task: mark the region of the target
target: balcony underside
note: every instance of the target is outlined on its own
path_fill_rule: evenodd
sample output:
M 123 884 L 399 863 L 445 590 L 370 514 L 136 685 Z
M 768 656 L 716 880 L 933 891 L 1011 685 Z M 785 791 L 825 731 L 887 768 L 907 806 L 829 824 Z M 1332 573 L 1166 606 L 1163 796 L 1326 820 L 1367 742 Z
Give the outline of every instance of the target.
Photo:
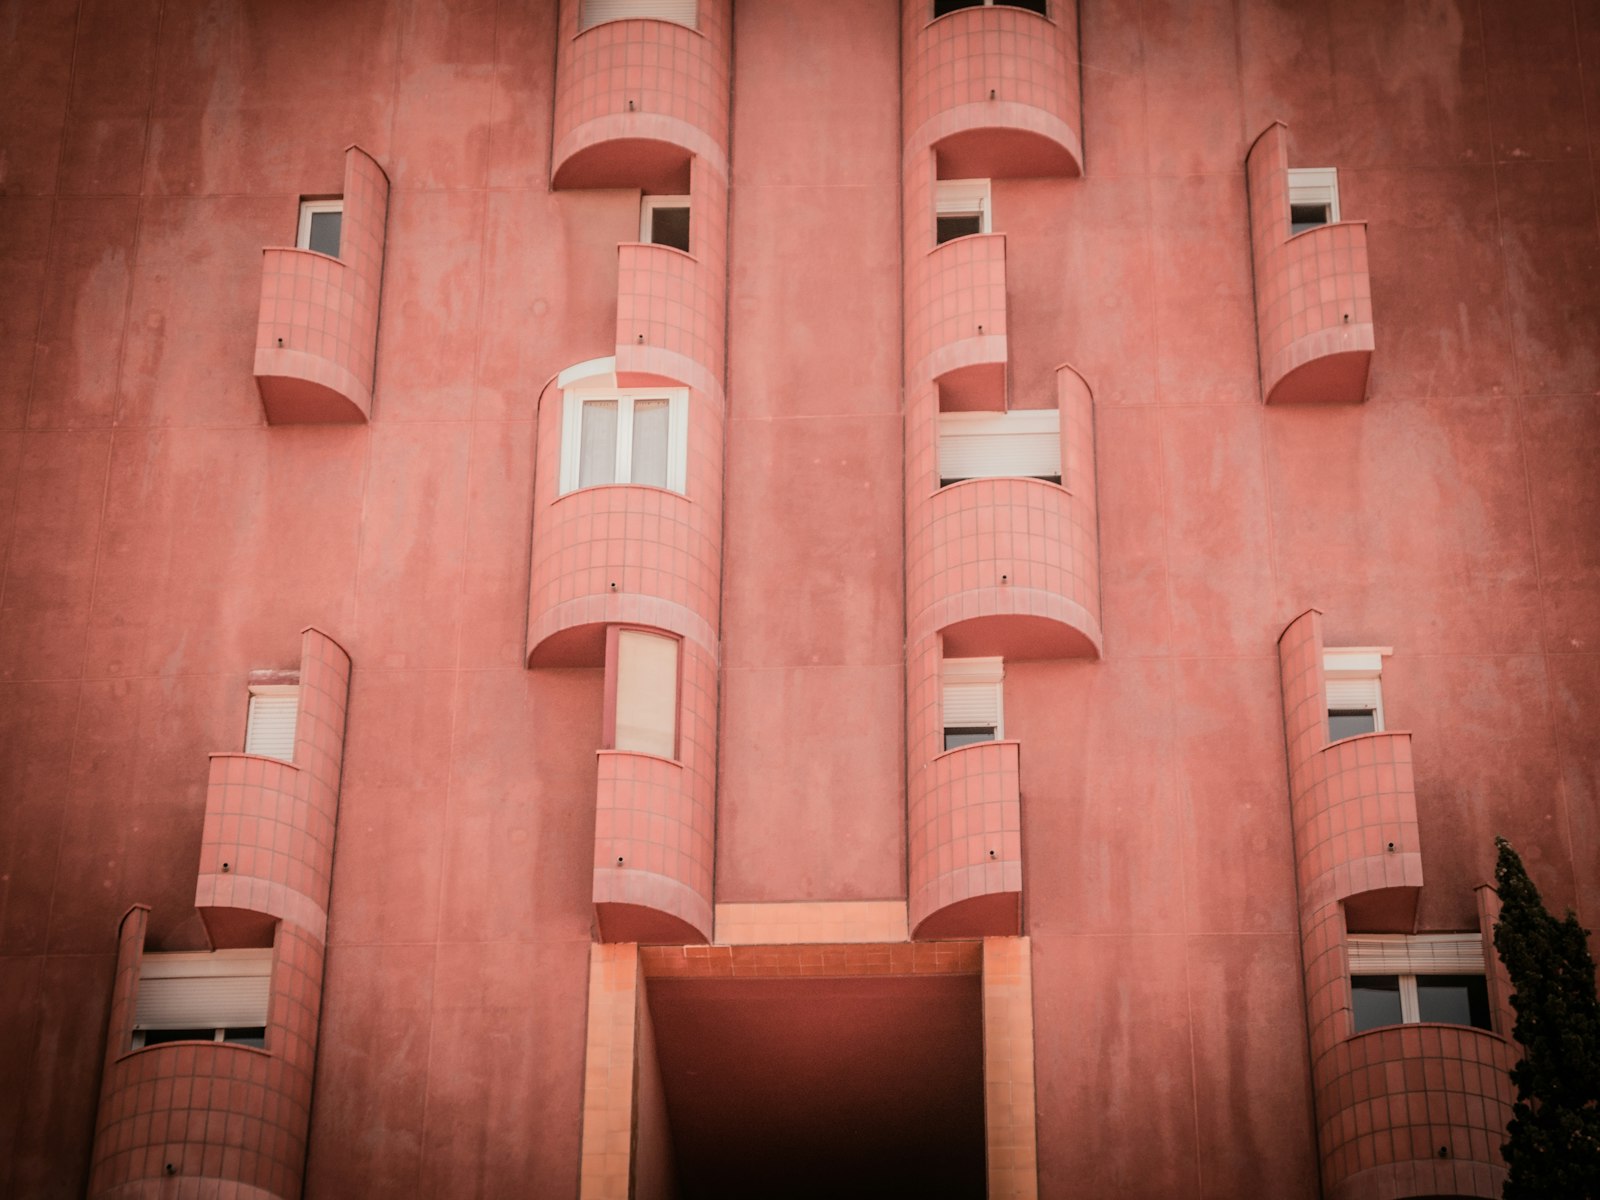
M 255 374 L 268 425 L 306 424 L 358 424 L 367 422 L 371 404 L 371 393 L 347 370 L 332 361 L 302 351 L 257 348 L 255 360 Z
M 594 871 L 593 898 L 598 930 L 601 941 L 675 945 L 704 944 L 710 941 L 712 929 L 712 908 L 710 902 L 684 883 L 658 873 L 628 868 L 601 868 Z
M 1269 385 L 1266 403 L 1283 404 L 1330 403 L 1357 404 L 1365 400 L 1373 345 L 1373 330 L 1370 324 L 1341 327 L 1309 335 L 1285 354 L 1291 360 L 1309 354 L 1313 356 L 1296 367 L 1290 369 Z M 1330 344 L 1338 348 L 1326 352 L 1322 347 Z
M 946 940 L 996 936 L 1017 936 L 1021 931 L 1021 895 L 1014 891 L 978 895 L 933 911 L 913 928 L 911 935 L 915 940 Z
M 690 193 L 690 147 L 707 138 L 683 122 L 673 118 L 650 114 L 620 114 L 584 124 L 567 141 L 573 148 L 564 161 L 559 159 L 553 177 L 554 190 L 621 188 L 638 188 L 654 194 L 681 195 Z M 676 132 L 679 136 L 667 139 L 642 135 L 646 123 L 660 127 L 652 132 Z
M 936 377 L 940 410 L 947 412 L 974 411 L 1004 412 L 1006 404 L 1006 364 L 1004 358 L 1006 338 L 1001 336 L 987 339 L 968 339 L 968 342 L 999 342 L 1002 357 L 997 361 L 981 361 L 953 368 Z
M 991 102 L 968 105 L 942 113 L 935 123 L 953 131 L 933 142 L 940 179 L 977 179 L 1073 178 L 1081 174 L 1081 150 L 1078 140 L 1065 123 L 1037 109 L 1015 103 Z
M 955 658 L 999 656 L 1008 661 L 1032 661 L 1099 657 L 1101 636 L 1098 624 L 1082 607 L 1056 596 L 1055 601 L 1065 609 L 1074 610 L 1072 621 L 1012 613 L 990 614 L 956 622 L 941 629 L 945 656 Z

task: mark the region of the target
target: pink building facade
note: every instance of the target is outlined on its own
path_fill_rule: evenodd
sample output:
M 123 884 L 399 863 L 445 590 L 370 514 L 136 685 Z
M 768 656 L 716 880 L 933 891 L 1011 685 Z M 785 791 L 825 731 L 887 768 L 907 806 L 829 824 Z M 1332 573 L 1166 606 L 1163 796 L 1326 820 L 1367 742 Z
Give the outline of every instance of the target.
M 1380 1198 L 1498 1196 L 1514 1042 L 1488 884 L 1497 833 L 1517 845 L 1551 905 L 1600 921 L 1600 197 L 1600 18 L 1584 6 L 893 0 L 362 0 L 346 4 L 11 2 L 0 58 L 0 1057 L 0 1194 L 33 1197 L 879 1196 Z

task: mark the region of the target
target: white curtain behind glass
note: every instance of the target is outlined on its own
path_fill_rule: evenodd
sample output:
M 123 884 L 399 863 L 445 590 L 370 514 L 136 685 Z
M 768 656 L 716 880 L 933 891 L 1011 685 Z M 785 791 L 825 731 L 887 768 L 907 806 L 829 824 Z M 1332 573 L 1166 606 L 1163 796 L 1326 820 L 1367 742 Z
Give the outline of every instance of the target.
M 581 488 L 616 482 L 615 477 L 618 413 L 618 403 L 614 400 L 593 400 L 583 402 L 578 486 Z
M 641 399 L 634 402 L 631 483 L 667 487 L 668 481 L 669 402 L 665 399 Z

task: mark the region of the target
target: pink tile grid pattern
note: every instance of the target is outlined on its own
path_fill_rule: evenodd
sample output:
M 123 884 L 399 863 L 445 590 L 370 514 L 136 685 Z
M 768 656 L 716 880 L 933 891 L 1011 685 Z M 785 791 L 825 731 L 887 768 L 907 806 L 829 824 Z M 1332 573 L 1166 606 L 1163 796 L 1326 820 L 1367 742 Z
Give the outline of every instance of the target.
M 731 0 L 698 0 L 696 29 L 659 20 L 633 19 L 608 22 L 578 33 L 579 0 L 562 0 L 559 18 L 555 100 L 553 169 L 559 185 L 563 167 L 584 151 L 609 141 L 638 140 L 667 143 L 705 159 L 722 177 L 727 175 L 730 110 Z
M 675 918 L 691 929 L 679 941 L 709 941 L 713 930 L 713 878 L 717 701 L 717 662 L 712 651 L 688 641 L 683 643 L 678 759 L 673 761 L 645 754 L 608 750 L 598 752 L 594 901 L 601 914 L 601 931 L 607 941 L 634 941 L 626 914 L 609 906 L 632 905 Z
M 909 803 L 909 917 L 913 938 L 927 919 L 974 898 L 1009 895 L 1017 898 L 1017 905 L 981 911 L 1009 911 L 1005 927 L 948 930 L 952 936 L 1001 936 L 1018 934 L 1022 886 L 1019 743 L 1006 741 L 973 744 L 941 754 L 911 777 Z
M 310 627 L 302 633 L 299 703 L 293 764 L 242 754 L 212 755 L 196 899 L 203 915 L 210 908 L 242 908 L 267 913 L 302 927 L 318 939 L 324 938 L 351 666 L 347 652 L 323 632 Z
M 1030 939 L 1023 937 L 993 937 L 983 939 L 983 996 L 985 1113 L 988 1196 L 993 1200 L 1034 1200 L 1038 1193 L 1036 1093 Z
M 931 20 L 928 0 L 903 0 L 903 121 L 908 151 L 922 151 L 956 135 L 979 130 L 1001 130 L 1025 133 L 1052 144 L 1049 158 L 1061 175 L 1077 175 L 1082 165 L 1076 0 L 1052 0 L 1048 18 L 1019 8 L 999 6 L 971 7 Z M 1007 159 L 997 154 L 991 169 L 973 171 L 973 175 L 1004 176 Z
M 626 387 L 666 381 L 690 387 L 722 408 L 726 323 L 727 184 L 724 178 L 706 168 L 703 158 L 691 161 L 691 255 L 663 245 L 628 243 L 619 245 L 616 368 L 619 385 Z
M 389 183 L 380 165 L 363 150 L 353 145 L 346 152 L 344 204 L 339 259 L 308 250 L 275 247 L 265 250 L 254 370 L 268 423 L 364 422 L 371 409 Z
M 579 1188 L 580 1200 L 628 1200 L 632 1193 L 632 1146 L 635 1116 L 636 1050 L 643 990 L 638 946 L 630 943 L 593 945 L 591 952 L 586 1040 Z
M 1336 1200 L 1372 1200 L 1421 1195 L 1499 1197 L 1507 1174 L 1499 1153 L 1514 1096 L 1507 1073 L 1518 1057 L 1514 1045 L 1496 1034 L 1469 1027 L 1411 1024 L 1374 1029 L 1338 1042 L 1321 1056 L 1314 1069 L 1325 1194 Z
M 996 363 L 1002 370 L 1008 358 L 1005 235 L 983 234 L 954 239 L 926 251 L 907 249 L 906 364 L 908 381 L 936 380 L 957 370 Z M 1003 385 L 993 407 L 1003 407 Z
M 323 962 L 322 942 L 297 926 L 279 923 L 274 947 L 266 1049 L 184 1041 L 129 1051 L 145 923 L 144 909 L 137 918 L 123 923 L 106 1065 L 97 1120 L 89 1195 L 95 1198 L 148 1196 L 253 1197 L 293 1200 L 300 1196 L 304 1168 Z
M 981 974 L 987 966 L 981 941 L 945 941 L 926 943 L 862 944 L 644 946 L 639 949 L 641 971 L 648 978 L 741 978 L 866 977 Z
M 1365 224 L 1345 221 L 1289 236 L 1288 129 L 1275 122 L 1256 140 L 1247 157 L 1247 164 L 1262 393 L 1267 403 L 1317 401 L 1358 403 L 1365 399 L 1366 366 L 1375 344 Z M 1361 367 L 1356 371 L 1319 372 L 1316 365 L 1340 356 L 1351 356 Z

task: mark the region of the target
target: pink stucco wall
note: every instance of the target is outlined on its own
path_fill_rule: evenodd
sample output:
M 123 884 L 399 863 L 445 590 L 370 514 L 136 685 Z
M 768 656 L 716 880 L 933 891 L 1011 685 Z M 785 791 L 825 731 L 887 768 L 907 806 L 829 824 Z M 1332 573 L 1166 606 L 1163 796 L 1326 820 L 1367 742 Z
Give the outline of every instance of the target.
M 608 612 L 569 533 L 550 479 L 549 380 L 575 363 L 616 355 L 620 370 L 706 389 L 689 467 L 707 482 L 678 555 L 624 563 L 644 600 L 669 600 L 704 638 L 701 790 L 674 794 L 715 805 L 691 864 L 711 902 L 905 900 L 911 877 L 910 776 L 928 732 L 933 630 L 914 638 L 910 441 L 937 393 L 908 373 L 907 339 L 927 331 L 904 201 L 939 171 L 931 91 L 908 83 L 923 38 L 988 18 L 1033 31 L 1001 79 L 1049 84 L 1006 97 L 992 197 L 1003 257 L 1004 393 L 1023 408 L 1057 403 L 1063 362 L 1092 387 L 1093 510 L 1057 514 L 1075 533 L 1074 601 L 1095 619 L 1094 651 L 1007 662 L 1004 733 L 1017 744 L 1021 917 L 1031 954 L 1041 1196 L 1314 1196 L 1333 1156 L 1359 1176 L 1364 1151 L 1319 1129 L 1318 1085 L 1370 1067 L 1314 1068 L 1278 636 L 1314 605 L 1329 644 L 1393 646 L 1382 684 L 1391 729 L 1408 731 L 1418 861 L 1417 929 L 1476 929 L 1496 832 L 1516 842 L 1551 902 L 1600 923 L 1600 416 L 1600 235 L 1595 216 L 1600 17 L 1588 4 L 1083 2 L 1069 22 L 974 11 L 919 24 L 899 0 L 749 0 L 711 5 L 702 31 L 633 28 L 570 37 L 576 4 L 367 0 L 286 7 L 266 0 L 10 0 L 0 46 L 0 1079 L 0 1194 L 72 1198 L 89 1188 L 103 1087 L 155 1053 L 106 1064 L 123 914 L 147 903 L 149 949 L 202 949 L 208 929 L 197 906 L 212 754 L 241 751 L 248 672 L 295 664 L 306 625 L 335 631 L 352 662 L 304 1177 L 306 1196 L 576 1193 L 606 685 L 592 655 L 528 666 L 533 621 L 571 598 L 596 605 L 597 621 L 669 626 L 668 616 Z M 299 197 L 338 194 L 348 145 L 367 150 L 390 180 L 369 420 L 327 427 L 268 426 L 255 374 L 264 249 L 291 240 Z M 1343 212 L 1364 222 L 1374 346 L 1362 404 L 1264 405 L 1247 150 L 1275 120 L 1293 131 L 1293 166 L 1338 166 Z M 637 251 L 639 185 L 724 195 L 726 225 L 698 267 Z M 675 65 L 629 114 L 625 46 L 646 45 Z M 950 169 L 981 165 L 985 140 L 958 131 L 943 140 Z M 708 297 L 690 322 L 651 309 L 667 292 Z M 1495 1062 L 1502 1049 L 1459 1034 L 1450 1063 Z M 1481 1127 L 1459 1143 L 1463 1163 L 1491 1152 Z

